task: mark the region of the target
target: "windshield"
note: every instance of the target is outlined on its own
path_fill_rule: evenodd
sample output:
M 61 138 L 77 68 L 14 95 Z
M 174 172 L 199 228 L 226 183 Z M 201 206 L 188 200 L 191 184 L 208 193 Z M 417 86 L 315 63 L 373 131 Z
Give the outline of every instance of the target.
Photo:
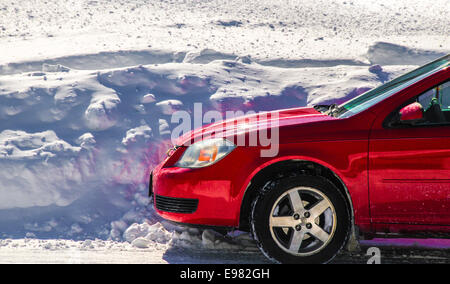
M 343 118 L 351 116 L 361 112 L 396 93 L 401 90 L 429 76 L 450 65 L 450 55 L 446 56 L 421 67 L 412 71 L 376 88 L 364 93 L 363 94 L 348 101 L 337 107 L 334 113 L 335 117 Z

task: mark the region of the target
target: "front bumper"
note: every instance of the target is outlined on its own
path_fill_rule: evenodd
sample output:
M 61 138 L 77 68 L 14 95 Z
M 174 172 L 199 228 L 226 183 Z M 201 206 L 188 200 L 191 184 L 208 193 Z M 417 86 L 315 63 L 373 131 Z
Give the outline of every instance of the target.
M 203 168 L 191 169 L 175 167 L 170 161 L 170 158 L 155 168 L 151 175 L 150 191 L 153 196 L 153 200 L 156 212 L 163 218 L 173 222 L 205 226 L 224 227 L 236 227 L 239 225 L 240 199 L 240 190 L 243 184 L 242 177 L 245 177 L 240 167 L 235 164 L 230 156 L 238 154 L 233 152 L 219 162 L 208 167 Z M 180 153 L 174 153 L 174 155 L 180 155 Z
M 235 226 L 236 209 L 231 203 L 230 197 L 231 181 L 227 180 L 205 179 L 206 175 L 199 175 L 196 170 L 180 168 L 163 168 L 158 171 L 153 171 L 153 182 L 154 204 L 157 213 L 164 218 L 176 222 L 194 224 L 217 226 Z

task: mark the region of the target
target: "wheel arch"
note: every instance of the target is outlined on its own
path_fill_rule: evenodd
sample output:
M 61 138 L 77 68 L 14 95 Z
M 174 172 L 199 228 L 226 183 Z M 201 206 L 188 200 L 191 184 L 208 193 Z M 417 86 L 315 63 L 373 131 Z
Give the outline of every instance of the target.
M 255 171 L 250 178 L 242 198 L 239 216 L 239 229 L 245 231 L 249 231 L 249 219 L 251 208 L 251 204 L 258 194 L 258 190 L 271 180 L 282 178 L 287 176 L 306 175 L 320 176 L 325 178 L 335 185 L 345 198 L 351 215 L 352 228 L 354 228 L 354 211 L 353 202 L 349 191 L 342 179 L 330 165 L 325 165 L 321 162 L 303 158 L 303 157 L 296 158 L 291 157 L 274 161 L 264 165 Z

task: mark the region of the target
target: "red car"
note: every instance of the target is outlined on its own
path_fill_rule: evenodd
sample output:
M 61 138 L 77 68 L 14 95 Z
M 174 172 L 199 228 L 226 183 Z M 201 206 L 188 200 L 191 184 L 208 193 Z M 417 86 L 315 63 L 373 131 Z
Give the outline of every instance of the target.
M 277 133 L 266 115 L 247 116 L 206 126 L 181 137 L 167 159 L 152 171 L 149 193 L 154 194 L 154 204 L 159 215 L 168 220 L 190 224 L 234 228 L 251 232 L 263 253 L 272 260 L 283 263 L 324 263 L 330 261 L 346 244 L 352 236 L 381 234 L 385 236 L 441 235 L 450 233 L 450 54 L 339 105 L 319 106 L 281 110 L 269 113 L 277 118 Z M 262 130 L 272 131 L 278 135 L 276 156 L 260 155 L 267 145 L 235 145 L 240 138 L 248 139 L 254 132 Z M 212 135 L 220 132 L 222 139 Z

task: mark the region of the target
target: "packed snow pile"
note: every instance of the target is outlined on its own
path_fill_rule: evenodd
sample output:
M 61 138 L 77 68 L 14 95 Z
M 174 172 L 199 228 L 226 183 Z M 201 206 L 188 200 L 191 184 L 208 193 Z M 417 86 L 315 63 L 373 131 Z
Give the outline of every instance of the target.
M 130 243 L 135 247 L 142 248 L 147 248 L 157 243 L 179 248 L 201 249 L 203 248 L 221 250 L 235 250 L 240 251 L 244 250 L 248 251 L 257 250 L 256 245 L 251 237 L 245 233 L 237 231 L 232 231 L 225 235 L 219 233 L 215 231 L 208 229 L 201 230 L 196 228 L 186 228 L 175 226 L 164 221 L 162 222 L 157 222 L 151 225 L 147 223 L 138 224 L 134 223 L 124 232 L 123 236 L 124 240 Z
M 248 235 L 234 232 L 224 236 L 208 230 L 186 229 L 169 225 L 160 219 L 149 204 L 148 191 L 149 172 L 165 157 L 172 131 L 177 125 L 171 121 L 172 114 L 180 110 L 192 112 L 194 103 L 202 103 L 202 111 L 261 111 L 318 104 L 341 103 L 389 80 L 417 66 L 450 52 L 449 7 L 446 0 L 431 1 L 426 5 L 419 1 L 380 1 L 370 4 L 366 1 L 185 1 L 73 1 L 51 0 L 39 5 L 36 1 L 22 1 L 20 7 L 12 1 L 2 1 L 0 8 L 0 238 L 48 238 L 124 240 L 136 247 L 145 247 L 156 244 L 183 247 L 225 248 L 240 250 L 244 247 L 255 249 Z
M 60 206 L 67 206 L 79 197 L 81 191 L 75 191 L 71 189 L 81 182 L 81 176 L 89 171 L 89 160 L 84 158 L 81 154 L 81 147 L 74 147 L 64 141 L 59 139 L 53 131 L 49 130 L 44 132 L 30 133 L 22 131 L 4 130 L 0 135 L 0 151 L 2 167 L 0 173 L 0 194 L 2 198 L 0 202 L 0 210 L 15 208 L 24 208 L 38 206 L 47 206 L 53 204 Z M 79 168 L 74 168 L 74 164 L 69 161 L 77 158 Z

